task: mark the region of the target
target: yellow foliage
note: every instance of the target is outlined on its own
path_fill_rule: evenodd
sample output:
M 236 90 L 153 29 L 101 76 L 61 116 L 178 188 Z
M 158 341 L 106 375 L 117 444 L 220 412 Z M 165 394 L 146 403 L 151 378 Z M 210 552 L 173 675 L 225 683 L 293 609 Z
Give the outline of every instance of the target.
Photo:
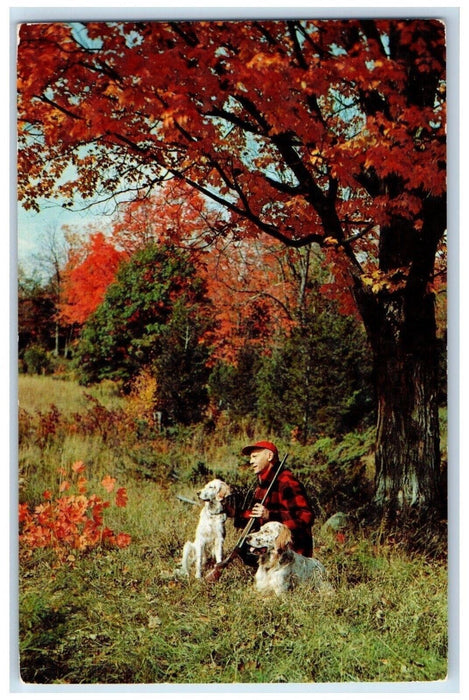
M 155 376 L 147 369 L 143 369 L 135 379 L 133 383 L 127 404 L 126 411 L 130 417 L 143 419 L 147 420 L 150 424 L 154 424 L 154 409 L 157 392 L 157 382 Z

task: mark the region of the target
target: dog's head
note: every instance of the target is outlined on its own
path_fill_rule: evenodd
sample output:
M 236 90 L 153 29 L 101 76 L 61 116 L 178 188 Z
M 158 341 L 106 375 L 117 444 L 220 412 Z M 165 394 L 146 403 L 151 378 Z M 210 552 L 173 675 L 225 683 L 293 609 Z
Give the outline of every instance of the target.
M 277 558 L 291 549 L 292 543 L 292 537 L 290 529 L 281 522 L 271 521 L 264 524 L 258 531 L 247 536 L 246 541 L 250 548 L 250 552 L 259 557 L 261 563 L 273 558 Z
M 219 479 L 214 479 L 208 483 L 197 493 L 200 500 L 214 504 L 223 505 L 224 500 L 231 494 L 231 489 L 225 482 Z

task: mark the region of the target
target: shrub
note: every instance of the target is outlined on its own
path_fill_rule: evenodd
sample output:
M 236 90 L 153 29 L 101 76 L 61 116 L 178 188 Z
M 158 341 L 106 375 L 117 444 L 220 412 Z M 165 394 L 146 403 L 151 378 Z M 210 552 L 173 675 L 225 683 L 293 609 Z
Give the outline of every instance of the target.
M 49 353 L 43 348 L 39 346 L 30 346 L 24 351 L 23 360 L 27 374 L 50 374 L 52 371 L 52 362 Z
M 22 503 L 19 508 L 20 536 L 20 544 L 23 552 L 44 548 L 53 550 L 60 560 L 74 561 L 73 551 L 85 551 L 102 544 L 125 547 L 130 543 L 130 536 L 124 533 L 115 534 L 109 527 L 105 526 L 103 514 L 104 510 L 110 507 L 110 502 L 95 494 L 87 495 L 87 479 L 82 475 L 86 468 L 82 462 L 76 462 L 72 466 L 70 475 L 61 469 L 62 480 L 59 487 L 59 495 L 54 498 L 52 491 L 47 490 L 43 493 L 44 501 L 32 509 L 28 504 Z M 127 503 L 126 488 L 118 488 L 115 495 L 115 506 L 125 507 Z M 116 481 L 112 476 L 106 476 L 100 483 L 107 493 L 114 492 Z
M 156 417 L 155 408 L 157 397 L 157 380 L 154 372 L 147 368 L 143 368 L 137 376 L 132 381 L 126 406 L 126 412 L 134 419 L 138 419 L 141 421 L 145 421 L 150 428 L 154 428 L 156 423 Z

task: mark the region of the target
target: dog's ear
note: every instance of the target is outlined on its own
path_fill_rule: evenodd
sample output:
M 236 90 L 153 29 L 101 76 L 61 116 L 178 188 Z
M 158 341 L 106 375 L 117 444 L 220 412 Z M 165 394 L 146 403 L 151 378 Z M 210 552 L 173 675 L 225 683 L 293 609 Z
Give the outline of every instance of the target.
M 221 501 L 222 500 L 226 498 L 230 495 L 231 495 L 231 490 L 229 486 L 226 483 L 222 482 L 219 491 L 217 495 L 217 499 Z
M 289 549 L 285 550 L 280 553 L 278 558 L 279 564 L 283 565 L 290 564 L 292 563 L 294 559 L 294 555 L 293 550 L 289 548 Z
M 288 527 L 282 525 L 278 534 L 275 541 L 275 547 L 278 552 L 282 552 L 290 548 L 292 544 L 292 539 L 291 532 Z

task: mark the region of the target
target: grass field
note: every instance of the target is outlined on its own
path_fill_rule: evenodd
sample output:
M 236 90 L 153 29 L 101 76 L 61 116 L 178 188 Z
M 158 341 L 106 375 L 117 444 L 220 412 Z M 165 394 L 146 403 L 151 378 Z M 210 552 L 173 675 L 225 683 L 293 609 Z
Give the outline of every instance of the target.
M 125 405 L 108 387 L 100 392 L 99 404 L 91 403 L 78 386 L 46 377 L 20 377 L 20 433 L 19 466 L 20 502 L 28 504 L 31 510 L 44 502 L 44 491 L 50 491 L 49 500 L 59 498 L 61 484 L 75 462 L 83 462 L 87 494 L 102 493 L 102 479 L 110 474 L 127 491 L 126 507 L 109 506 L 105 514 L 106 524 L 112 531 L 130 534 L 131 544 L 123 548 L 100 545 L 82 551 L 70 548 L 58 555 L 55 549 L 20 546 L 19 647 L 23 682 L 49 684 L 178 684 L 392 682 L 444 680 L 447 672 L 447 575 L 445 559 L 407 553 L 397 542 L 379 540 L 371 533 L 347 531 L 340 539 L 317 519 L 314 528 L 316 554 L 326 567 L 335 593 L 321 596 L 304 586 L 281 598 L 259 598 L 252 585 L 253 571 L 235 561 L 216 584 L 179 578 L 174 574 L 185 540 L 193 536 L 199 508 L 180 501 L 177 494 L 194 497 L 196 489 L 208 478 L 203 471 L 213 469 L 230 481 L 244 436 L 239 434 L 228 440 L 213 435 L 209 444 L 193 431 L 175 441 L 166 436 L 155 436 L 125 421 Z M 228 548 L 234 544 L 238 534 L 228 522 Z

